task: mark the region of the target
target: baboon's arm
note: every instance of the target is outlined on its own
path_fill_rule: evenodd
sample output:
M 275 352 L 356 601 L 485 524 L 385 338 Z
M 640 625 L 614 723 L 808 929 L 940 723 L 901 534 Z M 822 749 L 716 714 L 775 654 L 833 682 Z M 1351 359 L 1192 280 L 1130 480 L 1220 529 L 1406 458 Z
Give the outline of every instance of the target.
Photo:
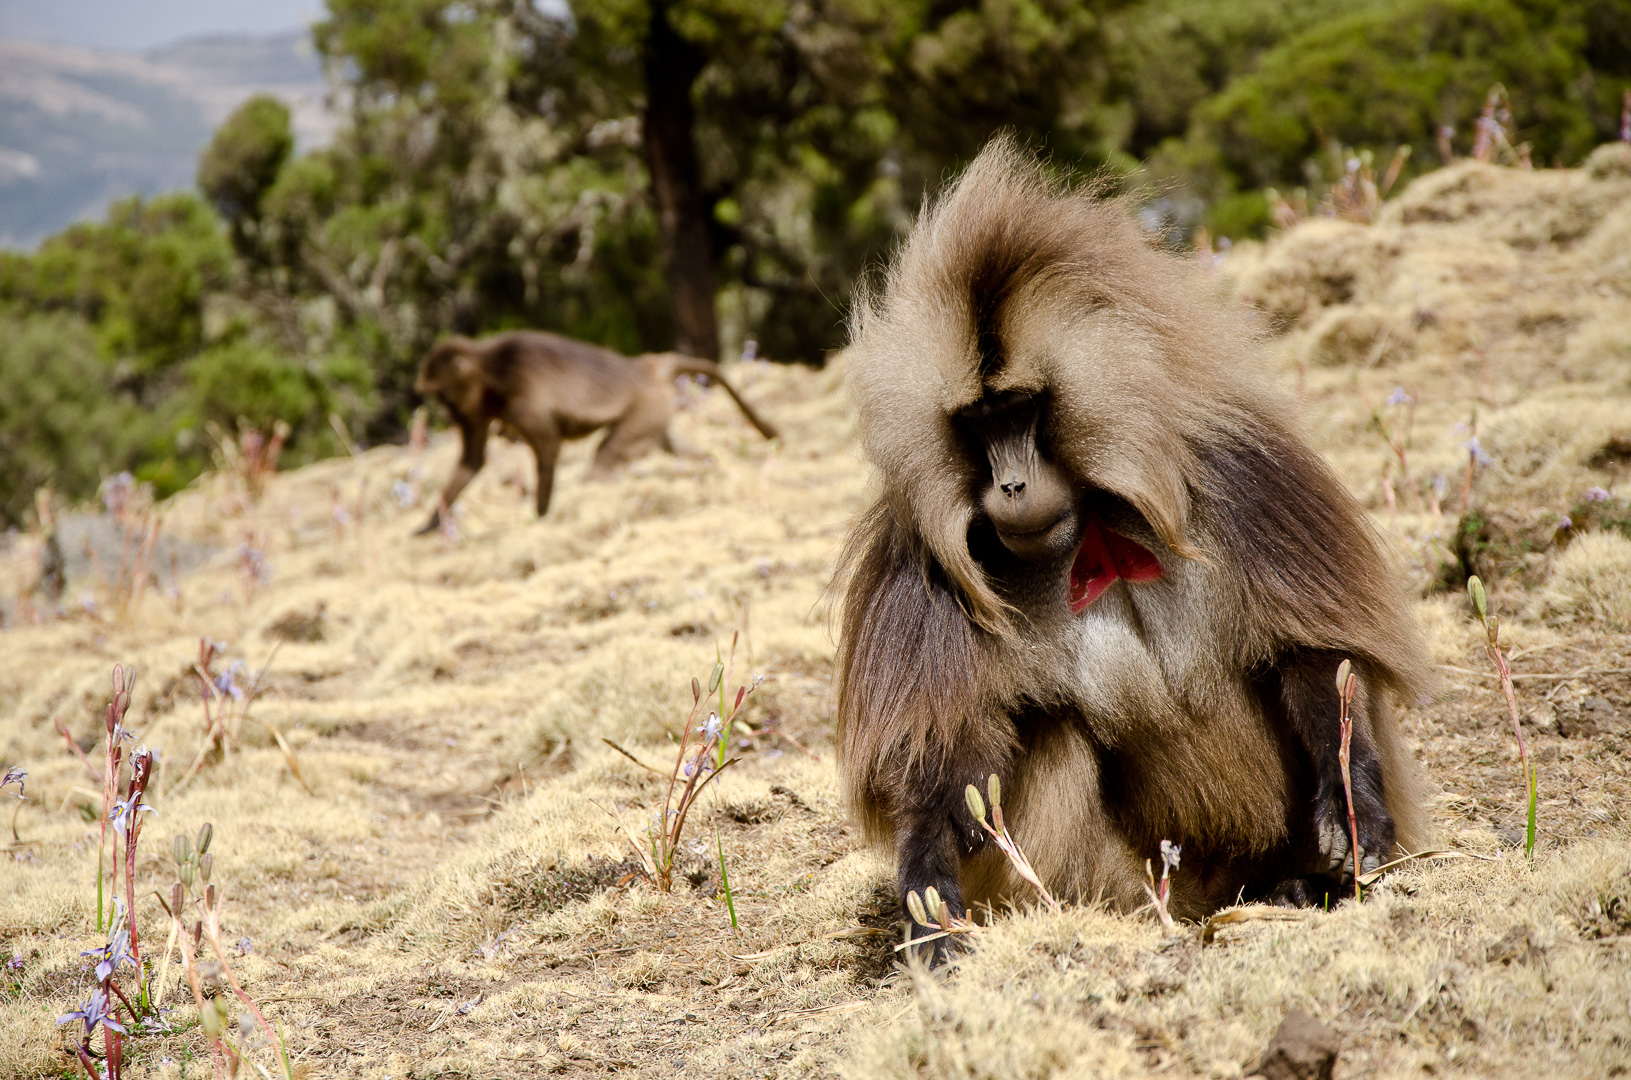
M 956 916 L 966 912 L 960 874 L 962 860 L 983 845 L 985 835 L 968 812 L 964 792 L 969 783 L 982 789 L 993 772 L 1006 781 L 1017 738 L 1012 719 L 988 702 L 980 687 L 990 668 L 983 639 L 937 566 L 923 559 L 905 530 L 881 504 L 869 515 L 872 540 L 855 559 L 844 618 L 847 647 L 840 661 L 840 738 L 850 799 L 875 833 L 893 837 L 901 898 L 934 886 Z M 919 926 L 913 936 L 932 932 Z
M 1000 738 L 993 747 L 967 738 L 956 745 L 934 747 L 932 754 L 945 756 L 918 761 L 895 778 L 901 790 L 913 796 L 901 806 L 896 823 L 897 886 L 903 904 L 913 890 L 923 897 L 931 885 L 945 901 L 952 915 L 962 917 L 967 911 L 960 873 L 963 860 L 981 850 L 987 837 L 968 810 L 965 791 L 971 783 L 984 792 L 987 778 L 994 773 L 1002 777 L 1008 773 L 1008 762 Z M 937 927 L 920 927 L 907 915 L 912 938 L 933 934 Z M 944 941 L 936 941 L 930 957 L 936 961 L 945 955 Z M 1005 719 L 1001 723 L 1012 730 Z
M 435 530 L 442 524 L 442 514 L 444 510 L 450 511 L 456 499 L 482 467 L 485 460 L 485 448 L 489 431 L 489 422 L 482 418 L 473 423 L 461 416 L 459 420 L 462 443 L 461 457 L 430 518 L 418 532 L 424 534 Z
M 1279 703 L 1289 735 L 1305 750 L 1314 769 L 1315 791 L 1311 813 L 1315 847 L 1309 872 L 1351 881 L 1353 867 L 1347 803 L 1340 766 L 1340 704 L 1335 678 L 1342 658 L 1331 651 L 1299 650 L 1283 655 L 1276 667 Z M 1384 800 L 1383 767 L 1372 733 L 1367 694 L 1359 694 L 1350 709 L 1353 725 L 1349 752 L 1355 821 L 1362 851 L 1360 873 L 1366 872 L 1394 857 L 1395 825 Z M 1361 685 L 1371 682 L 1361 674 Z

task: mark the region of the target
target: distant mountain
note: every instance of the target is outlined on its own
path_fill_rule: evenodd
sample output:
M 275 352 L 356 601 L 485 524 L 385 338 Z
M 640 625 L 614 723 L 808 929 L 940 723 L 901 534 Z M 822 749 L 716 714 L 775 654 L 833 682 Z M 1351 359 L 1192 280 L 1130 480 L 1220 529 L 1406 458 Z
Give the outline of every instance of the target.
M 28 41 L 0 39 L 0 246 L 28 247 L 72 222 L 100 215 L 111 200 L 133 193 L 150 194 L 192 186 L 196 157 L 219 122 L 239 103 L 258 90 L 276 94 L 294 109 L 296 131 L 303 148 L 325 143 L 333 130 L 320 63 L 304 30 L 264 37 L 215 37 L 192 39 L 142 53 L 115 52 Z

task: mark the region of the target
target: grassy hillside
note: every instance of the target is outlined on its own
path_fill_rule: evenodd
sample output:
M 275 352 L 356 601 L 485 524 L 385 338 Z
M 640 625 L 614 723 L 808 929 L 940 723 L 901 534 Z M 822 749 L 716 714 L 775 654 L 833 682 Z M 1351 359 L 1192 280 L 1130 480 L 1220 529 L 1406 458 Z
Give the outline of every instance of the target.
M 155 898 L 176 879 L 169 837 L 209 822 L 233 968 L 312 1076 L 648 1075 L 1030 1077 L 1248 1074 L 1288 1008 L 1306 1008 L 1341 1037 L 1339 1075 L 1609 1075 L 1631 1046 L 1631 826 L 1624 814 L 1631 788 L 1631 510 L 1631 155 L 1619 146 L 1577 171 L 1520 172 L 1468 162 L 1418 180 L 1371 226 L 1316 219 L 1208 270 L 1263 314 L 1266 357 L 1302 401 L 1310 434 L 1368 506 L 1411 579 L 1443 681 L 1403 722 L 1430 778 L 1443 845 L 1483 858 L 1415 863 L 1377 884 L 1366 904 L 1225 925 L 1208 945 L 1194 926 L 1166 936 L 1154 919 L 1081 908 L 1000 918 L 953 973 L 895 968 L 896 902 L 887 863 L 862 848 L 838 805 L 832 741 L 830 573 L 838 544 L 867 487 L 836 365 L 824 373 L 756 365 L 736 375 L 785 435 L 768 446 L 714 393 L 682 413 L 677 432 L 704 457 L 652 457 L 615 483 L 583 484 L 587 446 L 567 454 L 547 520 L 529 517 L 530 456 L 505 443 L 464 498 L 456 531 L 411 538 L 457 449 L 445 434 L 423 451 L 386 447 L 273 477 L 257 500 L 231 472 L 212 475 L 162 508 L 163 534 L 214 557 L 175 584 L 130 598 L 118 588 L 118 523 L 51 618 L 19 601 L 0 639 L 0 761 L 30 770 L 1 885 L 0 1076 L 64 1069 L 57 1018 L 85 999 L 95 928 L 97 784 L 52 727 L 58 720 L 95 756 L 114 662 L 139 672 L 129 723 L 162 756 L 141 849 L 139 919 L 153 956 L 168 926 Z M 674 893 L 643 883 L 626 836 L 658 812 L 666 783 L 603 740 L 666 772 L 691 699 L 734 633 L 742 635 L 727 688 L 765 676 L 742 713 L 753 728 L 692 819 Z M 1513 660 L 1519 708 L 1539 770 L 1539 850 L 1525 862 L 1515 742 L 1459 584 L 1463 562 L 1485 573 Z M 203 636 L 265 676 L 227 755 L 200 759 L 203 706 L 191 668 Z M 139 1074 L 205 1076 L 204 1042 L 173 966 L 163 972 L 173 1033 L 135 1041 Z M 0 559 L 0 595 L 19 596 L 38 573 L 39 539 L 21 536 Z M 731 935 L 715 846 L 722 845 L 741 934 Z

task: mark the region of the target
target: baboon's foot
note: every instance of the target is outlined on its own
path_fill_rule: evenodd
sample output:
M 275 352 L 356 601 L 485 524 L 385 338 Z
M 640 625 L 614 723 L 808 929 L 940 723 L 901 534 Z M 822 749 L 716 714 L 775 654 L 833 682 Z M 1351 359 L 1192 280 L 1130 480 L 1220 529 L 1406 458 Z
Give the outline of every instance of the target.
M 1264 902 L 1281 907 L 1329 907 L 1352 895 L 1351 877 L 1346 887 L 1335 877 L 1324 875 L 1310 875 L 1286 880 L 1271 888 L 1263 897 Z

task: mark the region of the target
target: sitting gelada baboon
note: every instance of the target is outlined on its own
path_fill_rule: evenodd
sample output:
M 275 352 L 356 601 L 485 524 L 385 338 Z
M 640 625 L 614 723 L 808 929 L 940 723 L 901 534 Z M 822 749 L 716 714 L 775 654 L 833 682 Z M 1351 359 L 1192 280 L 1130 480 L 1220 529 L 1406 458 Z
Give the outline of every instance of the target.
M 475 340 L 455 335 L 438 343 L 427 354 L 416 377 L 415 392 L 441 401 L 461 429 L 461 458 L 422 534 L 439 528 L 441 518 L 484 464 L 486 440 L 495 419 L 530 445 L 537 461 L 536 509 L 540 517 L 549 510 L 557 455 L 563 440 L 583 438 L 600 428 L 607 428 L 588 472 L 588 479 L 603 478 L 656 448 L 676 451 L 668 427 L 675 405 L 674 379 L 682 375 L 702 375 L 725 388 L 751 424 L 768 440 L 778 433 L 747 404 L 723 376 L 717 363 L 672 352 L 629 357 L 596 345 L 545 332 L 515 331 Z

